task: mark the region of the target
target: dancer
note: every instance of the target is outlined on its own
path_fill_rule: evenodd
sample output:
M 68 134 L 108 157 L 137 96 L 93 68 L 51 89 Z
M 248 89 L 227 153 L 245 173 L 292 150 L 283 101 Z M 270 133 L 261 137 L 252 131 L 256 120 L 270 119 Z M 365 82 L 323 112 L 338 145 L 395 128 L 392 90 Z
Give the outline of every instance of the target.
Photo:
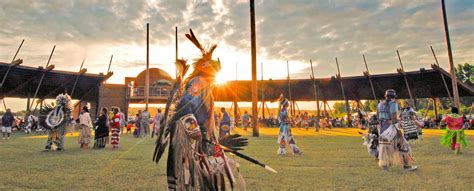
M 360 132 L 358 133 L 362 134 L 362 137 L 364 141 L 363 146 L 364 144 L 367 148 L 369 154 L 373 156 L 378 160 L 379 150 L 379 138 L 378 127 L 379 123 L 377 117 L 377 115 L 373 115 L 369 120 L 368 126 L 369 124 L 368 134 L 364 134 Z
M 219 133 L 220 137 L 224 137 L 225 135 L 229 135 L 230 133 L 231 118 L 227 112 L 224 107 L 221 108 L 222 116 L 222 121 L 221 119 L 220 124 Z
M 178 61 L 179 74 L 177 81 L 172 89 L 166 105 L 163 123 L 160 127 L 160 133 L 154 155 L 154 161 L 158 162 L 169 144 L 167 163 L 168 188 L 171 190 L 225 190 L 226 182 L 233 188 L 236 183 L 240 183 L 240 188 L 245 190 L 242 177 L 238 172 L 239 182 L 234 176 L 233 168 L 238 170 L 238 166 L 234 160 L 227 158 L 225 152 L 231 152 L 243 158 L 241 153 L 236 151 L 247 145 L 247 141 L 238 135 L 219 137 L 214 121 L 214 117 L 213 85 L 216 75 L 220 70 L 220 61 L 212 60 L 212 53 L 217 45 L 210 46 L 207 50 L 201 46 L 191 30 L 190 33 L 185 36 L 190 40 L 198 47 L 202 54 L 201 58 L 197 59 L 193 65 L 194 69 L 183 82 L 183 86 L 181 86 L 181 79 L 185 75 L 189 66 L 183 61 Z M 170 120 L 165 120 L 168 116 L 170 106 L 174 101 L 174 99 L 179 100 L 175 106 L 175 111 Z
M 95 128 L 94 147 L 92 148 L 96 149 L 105 148 L 106 144 L 108 143 L 109 135 L 109 130 L 107 126 L 107 123 L 109 123 L 107 120 L 107 116 L 108 112 L 107 108 L 103 108 L 101 112 L 101 114 L 95 123 Z
M 441 142 L 442 145 L 449 147 L 453 150 L 455 154 L 457 154 L 461 153 L 461 147 L 467 147 L 468 145 L 467 139 L 465 138 L 464 129 L 464 122 L 463 118 L 460 114 L 459 116 L 459 111 L 457 107 L 452 107 L 451 110 L 451 114 L 449 114 L 445 119 L 441 120 L 447 124 L 446 132 L 444 136 L 442 137 Z
M 423 125 L 418 122 L 418 118 L 414 109 L 410 107 L 410 105 L 405 100 L 404 105 L 404 107 L 401 112 L 399 116 L 400 121 L 400 125 L 403 130 L 404 138 L 408 141 L 413 141 L 413 142 L 419 138 L 419 134 L 421 131 L 422 126 Z
M 281 95 L 280 96 L 280 105 L 279 110 L 280 108 L 279 115 L 280 125 L 280 129 L 277 143 L 279 144 L 279 148 L 277 152 L 277 154 L 282 155 L 286 154 L 286 145 L 288 144 L 292 150 L 293 154 L 297 154 L 300 155 L 304 153 L 298 148 L 294 139 L 291 133 L 291 126 L 290 122 L 291 120 L 288 113 L 289 101 L 285 98 L 283 98 L 283 94 Z
M 87 106 L 84 106 L 82 110 L 82 112 L 79 117 L 79 130 L 80 128 L 79 137 L 79 141 L 78 141 L 81 146 L 82 149 L 87 150 L 88 148 L 88 144 L 90 143 L 91 135 L 92 120 L 91 119 L 88 108 Z
M 40 125 L 48 130 L 48 135 L 47 142 L 45 147 L 45 151 L 55 150 L 58 151 L 62 151 L 64 148 L 64 137 L 66 128 L 71 120 L 70 115 L 72 108 L 71 97 L 67 94 L 61 94 L 56 97 L 56 106 L 45 105 L 41 108 L 39 120 L 40 120 Z
M 112 109 L 114 115 L 112 119 L 112 123 L 113 123 L 111 130 L 112 134 L 111 139 L 112 148 L 118 148 L 119 144 L 120 136 L 120 117 L 119 110 L 118 108 L 114 108 Z
M 412 166 L 413 160 L 412 158 L 410 145 L 402 135 L 400 130 L 397 128 L 398 124 L 397 114 L 398 112 L 398 105 L 396 101 L 396 92 L 392 89 L 388 89 L 385 93 L 385 100 L 380 103 L 377 108 L 377 113 L 380 124 L 379 135 L 379 166 L 384 170 L 388 170 L 389 166 L 395 163 L 399 163 L 403 164 L 403 168 L 408 171 L 416 170 L 418 166 Z
M 244 126 L 244 130 L 247 131 L 247 129 L 250 125 L 250 117 L 247 111 L 245 109 L 244 114 L 242 118 L 243 126 Z

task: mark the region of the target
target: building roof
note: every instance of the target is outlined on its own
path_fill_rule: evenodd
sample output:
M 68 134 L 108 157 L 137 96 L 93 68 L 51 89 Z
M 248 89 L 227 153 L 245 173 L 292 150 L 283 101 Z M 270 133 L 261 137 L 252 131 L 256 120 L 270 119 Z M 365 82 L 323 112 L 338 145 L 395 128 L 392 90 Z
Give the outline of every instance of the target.
M 37 87 L 44 72 L 45 75 L 43 81 L 38 91 L 36 98 L 55 98 L 60 93 L 67 91 L 70 95 L 77 77 L 79 76 L 75 90 L 72 99 L 95 100 L 97 96 L 98 87 L 100 83 L 110 77 L 114 73 L 110 72 L 108 75 L 101 74 L 94 74 L 86 73 L 87 69 L 84 69 L 80 72 L 75 72 L 54 70 L 54 65 L 50 65 L 48 68 L 38 67 L 33 67 L 21 65 L 17 65 L 14 67 L 8 63 L 0 62 L 0 80 L 2 80 L 9 68 L 11 68 L 3 85 L 0 89 L 0 97 L 10 97 L 27 98 L 28 96 L 33 97 Z
M 418 71 L 405 72 L 413 97 L 418 98 L 431 98 L 448 97 L 441 75 L 443 75 L 446 80 L 449 91 L 452 91 L 451 79 L 449 73 L 433 64 L 432 69 L 421 69 Z M 371 75 L 371 77 L 377 99 L 383 99 L 385 90 L 390 88 L 396 90 L 398 98 L 405 99 L 409 98 L 409 96 L 402 73 L 383 74 Z M 230 81 L 215 88 L 215 101 L 251 101 L 251 80 L 243 80 L 241 81 Z M 342 77 L 346 97 L 350 100 L 374 100 L 368 77 L 364 75 L 362 76 Z M 343 100 L 342 92 L 339 80 L 335 77 L 329 78 L 321 78 L 315 79 L 315 82 L 318 96 L 318 100 Z M 292 79 L 290 82 L 292 99 L 299 101 L 314 101 L 315 97 L 313 89 L 313 83 L 311 79 Z M 288 98 L 289 97 L 288 86 L 288 80 L 264 80 L 263 84 L 265 100 L 276 100 L 282 92 Z M 473 96 L 474 88 L 458 81 L 458 88 L 460 97 Z M 261 91 L 262 83 L 259 79 L 258 84 L 258 100 L 262 100 L 262 95 Z

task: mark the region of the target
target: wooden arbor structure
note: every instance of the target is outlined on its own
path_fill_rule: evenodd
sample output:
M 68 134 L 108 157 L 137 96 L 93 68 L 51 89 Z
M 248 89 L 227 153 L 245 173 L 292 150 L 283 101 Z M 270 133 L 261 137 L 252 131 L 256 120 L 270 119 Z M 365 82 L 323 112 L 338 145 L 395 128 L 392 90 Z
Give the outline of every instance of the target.
M 0 89 L 0 98 L 13 97 L 27 99 L 27 110 L 33 110 L 39 106 L 46 99 L 54 99 L 59 93 L 67 93 L 74 99 L 79 100 L 82 102 L 90 102 L 92 106 L 90 115 L 95 116 L 100 105 L 99 93 L 101 84 L 113 75 L 113 71 L 106 74 L 88 74 L 86 69 L 81 67 L 79 72 L 74 72 L 54 70 L 55 66 L 54 65 L 50 65 L 45 68 L 43 67 L 33 67 L 20 65 L 24 62 L 21 60 L 17 60 L 12 63 L 8 63 L 0 62 L 0 77 L 5 80 Z M 36 98 L 36 102 L 31 101 Z

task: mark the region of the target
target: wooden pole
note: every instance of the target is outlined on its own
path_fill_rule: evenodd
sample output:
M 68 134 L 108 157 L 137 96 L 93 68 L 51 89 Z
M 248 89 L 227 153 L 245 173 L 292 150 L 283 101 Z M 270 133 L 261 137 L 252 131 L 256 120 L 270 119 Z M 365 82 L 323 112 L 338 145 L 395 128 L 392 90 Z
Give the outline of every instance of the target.
M 347 116 L 348 121 L 349 121 L 351 116 L 350 113 L 350 108 L 348 100 L 345 95 L 345 92 L 343 84 L 342 79 L 340 72 L 340 70 L 338 62 L 337 57 L 335 58 L 338 71 L 337 78 L 339 79 L 342 92 L 343 98 L 345 101 Z M 351 126 L 349 123 L 348 126 Z
M 145 110 L 149 111 L 148 110 L 149 102 L 149 23 L 147 23 L 146 26 L 146 77 L 145 92 L 145 105 L 146 103 Z
M 262 99 L 261 97 L 262 101 L 262 118 L 265 119 L 265 100 L 264 89 L 264 85 L 263 81 L 264 83 L 263 68 L 263 61 L 261 64 L 261 95 Z
M 177 79 L 179 74 L 178 73 L 177 62 L 178 64 L 178 28 L 179 27 L 175 26 L 175 61 L 176 65 L 175 63 L 176 69 L 175 68 L 176 72 L 175 70 L 176 75 L 176 79 Z
M 79 74 L 76 78 L 75 82 L 71 91 L 71 96 L 70 94 L 71 98 L 72 98 L 75 91 L 76 86 L 78 82 L 80 76 Z M 85 57 L 84 56 L 82 63 L 80 67 L 79 71 L 80 73 L 82 69 L 85 61 Z M 109 67 L 110 69 L 110 65 L 109 63 Z
M 450 40 L 449 30 L 447 16 L 445 6 L 445 1 L 443 0 L 441 0 L 441 4 L 443 16 L 444 25 L 445 35 L 447 46 L 448 56 L 450 67 L 450 71 L 452 84 L 454 101 L 454 107 L 455 105 L 458 109 L 460 107 L 460 103 L 458 91 L 457 82 L 457 78 L 456 78 L 454 69 L 455 69 L 453 61 L 453 57 L 452 52 Z
M 40 87 L 41 87 L 43 80 L 48 70 L 46 70 L 46 67 L 47 69 L 50 63 L 50 61 L 54 52 L 56 45 L 54 45 L 50 55 L 47 62 L 45 69 L 45 70 L 43 73 L 35 92 L 32 100 L 32 103 L 34 103 L 34 101 L 36 97 Z M 32 105 L 31 103 L 29 110 L 30 111 L 33 104 Z
M 399 73 L 401 73 L 403 75 L 406 87 L 408 91 L 410 99 L 413 101 L 414 107 L 416 111 L 417 109 L 417 103 L 416 98 L 413 97 L 411 91 L 411 89 L 408 82 L 404 69 L 403 65 L 398 49 L 397 50 L 397 54 L 401 68 L 399 71 Z
M 435 120 L 438 121 L 438 113 L 437 106 L 437 102 L 435 98 L 430 98 L 432 99 L 434 104 L 434 108 Z
M 238 122 L 239 118 L 238 113 L 238 107 L 237 103 L 238 104 L 236 99 L 234 99 L 233 104 L 234 108 L 233 106 L 234 120 L 235 127 L 237 127 Z
M 250 0 L 250 12 L 251 44 L 251 55 L 252 55 L 251 59 L 252 63 L 252 121 L 253 135 L 254 137 L 258 137 L 259 135 L 258 118 L 258 106 L 257 102 L 258 102 L 257 88 L 256 61 L 256 39 L 255 18 L 255 0 Z
M 317 107 L 317 117 L 320 118 L 320 108 L 318 96 L 316 86 L 314 73 L 312 61 L 310 58 L 311 70 L 312 73 L 310 77 L 312 81 L 313 87 L 313 92 L 314 94 Z
M 14 56 L 11 62 L 11 64 L 13 64 L 22 46 L 24 42 L 24 39 L 23 39 Z M 9 73 L 10 69 L 10 67 L 6 72 L 3 78 L 1 83 L 0 84 L 0 88 L 4 86 L 3 85 Z
M 449 96 L 449 100 L 453 103 L 453 99 L 451 95 L 451 92 L 450 92 L 446 81 L 444 76 L 440 70 L 439 72 L 441 77 L 443 81 L 443 83 L 447 92 L 448 96 Z M 438 68 L 441 68 L 439 64 L 438 60 L 434 51 L 431 45 L 430 48 L 434 57 L 434 58 L 436 62 L 436 66 L 437 64 Z
M 239 80 L 238 79 L 238 64 L 236 61 L 236 64 L 235 68 L 236 66 L 235 75 L 235 81 Z
M 375 91 L 373 86 L 373 82 L 372 82 L 368 66 L 366 60 L 365 56 L 363 53 L 363 58 L 366 69 L 366 73 L 363 73 L 368 77 L 370 85 L 372 91 L 373 97 L 375 101 L 376 105 L 378 105 L 378 100 L 376 96 Z
M 290 114 L 293 115 L 294 115 L 293 111 L 294 109 L 294 105 L 291 103 L 293 103 L 292 100 L 291 88 L 290 79 L 289 67 L 289 63 L 287 60 L 287 80 L 288 94 L 290 102 L 289 101 L 290 107 Z

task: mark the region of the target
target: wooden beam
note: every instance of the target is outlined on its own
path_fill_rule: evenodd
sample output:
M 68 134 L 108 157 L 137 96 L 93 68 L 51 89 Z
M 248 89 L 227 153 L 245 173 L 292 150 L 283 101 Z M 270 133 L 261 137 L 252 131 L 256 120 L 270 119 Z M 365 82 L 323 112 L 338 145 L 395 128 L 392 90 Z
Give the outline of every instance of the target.
M 377 106 L 378 104 L 378 100 L 376 96 L 373 84 L 369 70 L 366 60 L 365 56 L 363 53 L 363 58 L 366 70 L 366 72 L 364 72 L 364 75 L 368 78 L 372 92 L 374 99 L 376 103 Z
M 313 88 L 313 92 L 314 94 L 317 107 L 317 116 L 319 119 L 320 115 L 320 108 L 318 96 L 316 86 L 314 72 L 313 67 L 312 60 L 310 60 L 311 68 L 312 75 L 311 73 L 310 78 L 312 80 Z
M 443 74 L 440 70 L 438 70 L 443 81 L 443 83 L 447 92 L 448 95 L 451 102 L 454 103 L 453 100 L 452 95 L 451 97 L 451 92 L 450 92 L 448 87 L 447 84 L 446 80 Z M 434 58 L 436 62 L 436 65 L 439 69 L 440 67 L 438 60 L 434 51 L 431 45 L 430 48 L 434 57 Z
M 32 101 L 34 104 L 34 101 L 36 98 L 38 92 L 42 84 L 43 80 L 45 76 L 48 71 L 44 71 L 46 72 L 43 72 L 42 76 L 37 87 L 33 97 Z M 55 49 L 56 45 L 54 45 L 48 60 L 46 65 L 46 69 L 49 66 L 50 62 L 51 59 Z M 31 110 L 31 105 L 30 108 L 29 110 Z
M 396 70 L 399 72 L 397 73 L 399 73 L 403 76 L 407 90 L 408 90 L 409 96 L 410 98 L 413 102 L 415 110 L 417 110 L 417 103 L 416 98 L 413 98 L 409 84 L 407 79 L 406 74 L 404 70 L 403 64 L 398 50 L 397 48 L 397 54 L 401 68 Z
M 84 61 L 85 63 L 85 58 L 83 58 L 83 60 L 79 70 L 80 75 L 78 75 L 77 74 L 76 79 L 70 94 L 71 98 L 72 98 L 77 84 L 80 76 L 86 72 L 87 72 L 87 69 L 85 69 L 85 70 L 82 74 L 83 69 Z
M 340 72 L 340 70 L 338 62 L 337 57 L 335 58 L 338 71 L 338 75 L 337 73 L 336 75 L 340 83 L 342 93 L 343 97 L 343 98 L 345 101 L 346 109 L 348 120 L 350 119 L 350 108 L 348 100 L 345 95 L 345 90 L 343 85 L 342 78 Z M 348 124 L 349 127 L 352 125 Z
M 16 62 L 15 60 L 24 42 L 24 39 L 23 39 L 14 56 L 11 62 L 11 64 L 4 76 L 1 83 L 0 84 L 0 88 L 4 86 L 3 85 L 10 71 L 13 67 L 15 67 L 23 62 L 22 60 L 18 60 L 21 62 Z

